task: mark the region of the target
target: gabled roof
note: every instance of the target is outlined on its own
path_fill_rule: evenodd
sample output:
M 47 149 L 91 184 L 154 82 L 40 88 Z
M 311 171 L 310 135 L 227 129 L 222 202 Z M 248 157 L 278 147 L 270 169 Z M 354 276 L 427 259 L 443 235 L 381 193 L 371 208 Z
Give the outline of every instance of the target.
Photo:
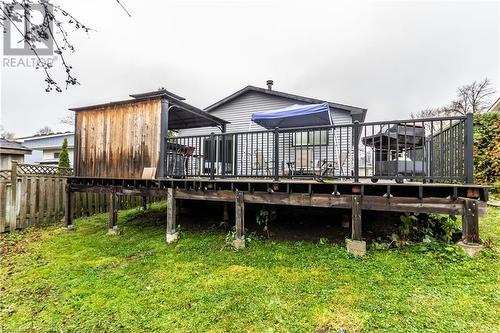
M 20 144 L 20 143 L 13 141 L 8 140 L 3 138 L 0 138 L 0 149 L 5 150 L 11 150 L 24 151 L 27 153 L 31 152 L 31 149 Z
M 490 107 L 488 110 L 488 112 L 499 112 L 500 110 L 500 98 L 498 98 Z
M 21 137 L 17 137 L 16 140 L 28 141 L 45 139 L 48 138 L 66 136 L 70 136 L 74 135 L 74 133 L 70 131 L 66 131 L 68 132 L 61 132 L 46 134 L 37 134 L 30 136 Z
M 266 94 L 308 103 L 313 104 L 319 104 L 324 102 L 328 103 L 331 108 L 343 110 L 350 112 L 354 116 L 361 122 L 365 120 L 367 109 L 363 108 L 356 107 L 348 105 L 330 102 L 313 98 L 296 95 L 269 89 L 256 87 L 251 85 L 249 85 L 244 88 L 217 102 L 209 106 L 204 109 L 205 111 L 209 112 L 221 106 L 226 103 L 231 101 L 248 92 L 253 91 Z

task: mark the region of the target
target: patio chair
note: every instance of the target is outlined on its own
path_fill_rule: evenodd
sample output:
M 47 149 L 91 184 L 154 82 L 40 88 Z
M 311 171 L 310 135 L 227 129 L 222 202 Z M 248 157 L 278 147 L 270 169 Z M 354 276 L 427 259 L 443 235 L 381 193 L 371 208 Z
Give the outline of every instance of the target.
M 291 176 L 302 175 L 314 175 L 313 164 L 312 159 L 313 153 L 312 149 L 296 149 L 295 152 L 295 161 L 287 162 L 288 169 Z
M 347 159 L 348 155 L 346 151 L 342 151 L 340 154 L 340 161 L 336 160 L 335 163 L 330 162 L 325 159 L 321 161 L 317 161 L 316 165 L 318 170 L 317 175 L 324 176 L 334 176 L 335 174 L 335 170 L 341 170 Z
M 269 166 L 269 163 L 265 157 L 263 152 L 258 150 L 256 150 L 253 156 L 252 170 L 252 174 L 255 171 L 257 175 L 260 172 L 264 173 L 264 171 L 268 177 L 271 173 Z

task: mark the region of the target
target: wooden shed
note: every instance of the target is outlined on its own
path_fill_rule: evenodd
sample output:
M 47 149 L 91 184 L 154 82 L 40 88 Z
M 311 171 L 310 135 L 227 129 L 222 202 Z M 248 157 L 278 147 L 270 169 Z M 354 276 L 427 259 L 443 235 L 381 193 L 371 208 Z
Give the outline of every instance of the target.
M 202 127 L 217 127 L 224 133 L 227 122 L 184 102 L 184 98 L 163 89 L 158 91 L 141 94 L 130 95 L 131 99 L 96 105 L 74 108 L 69 109 L 75 112 L 75 148 L 74 161 L 75 177 L 127 178 L 138 179 L 142 178 L 145 170 L 153 171 L 156 178 L 163 178 L 165 174 L 165 156 L 168 132 L 182 129 Z

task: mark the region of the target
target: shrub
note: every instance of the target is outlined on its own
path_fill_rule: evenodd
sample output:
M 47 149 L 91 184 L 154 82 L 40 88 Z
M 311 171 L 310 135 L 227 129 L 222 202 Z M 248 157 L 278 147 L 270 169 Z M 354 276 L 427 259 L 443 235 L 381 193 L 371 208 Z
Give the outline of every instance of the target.
M 60 154 L 58 166 L 61 168 L 69 168 L 70 166 L 69 156 L 68 149 L 68 143 L 66 138 L 65 138 L 62 145 Z
M 482 184 L 492 184 L 500 182 L 500 112 L 487 112 L 489 113 L 476 114 L 474 117 L 474 174 L 476 182 Z

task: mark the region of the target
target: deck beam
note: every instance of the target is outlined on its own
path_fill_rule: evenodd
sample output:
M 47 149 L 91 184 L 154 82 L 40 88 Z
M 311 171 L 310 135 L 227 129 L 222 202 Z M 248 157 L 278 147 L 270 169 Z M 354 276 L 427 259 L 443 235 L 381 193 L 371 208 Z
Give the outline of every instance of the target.
M 244 203 L 279 205 L 304 206 L 315 207 L 352 209 L 352 197 L 362 198 L 360 202 L 361 209 L 365 210 L 420 213 L 437 213 L 458 215 L 462 215 L 464 211 L 464 199 L 459 198 L 455 200 L 448 198 L 425 198 L 397 197 L 387 198 L 379 196 L 371 196 L 367 195 L 363 196 L 319 194 L 284 193 L 248 192 L 244 192 Z M 233 202 L 236 198 L 236 193 L 228 190 L 210 191 L 193 191 L 180 189 L 176 189 L 175 196 L 177 199 L 227 202 Z

